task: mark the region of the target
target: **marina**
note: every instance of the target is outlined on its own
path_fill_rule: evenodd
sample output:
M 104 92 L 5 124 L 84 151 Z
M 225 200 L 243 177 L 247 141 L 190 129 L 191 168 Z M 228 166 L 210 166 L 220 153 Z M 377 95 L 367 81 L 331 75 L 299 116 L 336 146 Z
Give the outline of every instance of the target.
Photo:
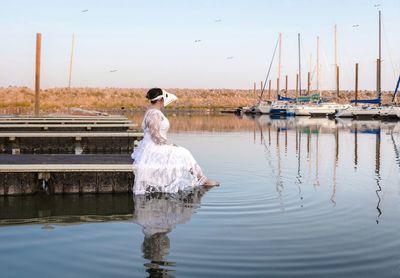
M 83 278 L 133 277 L 166 278 L 220 278 L 265 277 L 334 278 L 338 277 L 389 278 L 399 277 L 400 239 L 399 235 L 400 171 L 400 73 L 399 0 L 365 1 L 228 1 L 101 1 L 39 1 L 16 0 L 3 2 L 0 19 L 3 27 L 0 74 L 0 278 L 38 277 Z

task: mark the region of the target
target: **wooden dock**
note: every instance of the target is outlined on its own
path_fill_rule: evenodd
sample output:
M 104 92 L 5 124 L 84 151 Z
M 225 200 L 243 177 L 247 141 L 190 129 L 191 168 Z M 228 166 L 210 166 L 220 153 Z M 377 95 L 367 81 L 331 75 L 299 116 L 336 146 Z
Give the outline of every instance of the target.
M 131 191 L 133 184 L 133 178 L 132 161 L 129 155 L 106 155 L 101 155 L 4 155 L 0 156 L 0 195 L 16 195 L 33 194 L 42 191 L 49 193 L 59 194 L 68 193 L 125 193 Z
M 131 122 L 124 117 L 96 116 L 71 117 L 67 116 L 59 117 L 49 117 L 0 117 L 0 196 L 22 195 L 33 194 L 43 191 L 49 194 L 84 193 L 126 193 L 131 191 L 134 179 L 130 155 L 138 142 L 143 137 L 143 133 L 131 130 L 138 125 Z

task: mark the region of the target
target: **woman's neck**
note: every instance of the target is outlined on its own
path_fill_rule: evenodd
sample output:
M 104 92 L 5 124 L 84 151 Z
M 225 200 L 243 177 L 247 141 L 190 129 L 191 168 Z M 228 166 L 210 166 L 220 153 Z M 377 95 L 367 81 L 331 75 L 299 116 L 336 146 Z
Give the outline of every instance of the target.
M 149 107 L 149 109 L 156 109 L 161 110 L 162 106 L 157 103 L 158 104 L 151 104 Z

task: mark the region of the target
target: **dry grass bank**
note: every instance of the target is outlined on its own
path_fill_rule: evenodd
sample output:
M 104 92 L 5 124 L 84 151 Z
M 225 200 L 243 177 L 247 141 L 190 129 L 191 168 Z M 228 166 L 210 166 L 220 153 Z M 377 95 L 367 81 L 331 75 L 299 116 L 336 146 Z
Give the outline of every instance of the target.
M 125 108 L 126 109 L 138 109 L 147 107 L 147 101 L 144 97 L 148 89 L 102 88 L 73 88 L 70 90 L 66 88 L 53 88 L 42 90 L 40 95 L 41 105 L 41 111 L 46 113 L 53 112 L 64 112 L 73 107 L 79 107 L 87 109 L 95 109 L 104 110 Z M 241 106 L 253 105 L 258 99 L 258 91 L 256 94 L 251 90 L 213 89 L 167 89 L 172 93 L 176 94 L 180 100 L 173 107 L 179 110 L 188 109 L 231 109 Z M 0 88 L 0 113 L 24 113 L 29 114 L 33 112 L 34 95 L 34 91 L 26 87 L 8 87 L 4 88 Z M 353 92 L 347 91 L 342 91 L 341 94 L 340 102 L 346 102 L 354 97 Z M 369 99 L 374 98 L 375 92 L 362 91 L 359 98 Z M 384 92 L 383 97 L 384 104 L 389 102 L 391 97 L 389 92 Z M 323 92 L 323 97 L 334 97 L 334 92 Z M 293 97 L 295 93 L 294 91 L 289 91 L 288 96 Z M 264 99 L 268 99 L 268 91 L 264 95 Z M 270 95 L 274 96 L 275 92 Z

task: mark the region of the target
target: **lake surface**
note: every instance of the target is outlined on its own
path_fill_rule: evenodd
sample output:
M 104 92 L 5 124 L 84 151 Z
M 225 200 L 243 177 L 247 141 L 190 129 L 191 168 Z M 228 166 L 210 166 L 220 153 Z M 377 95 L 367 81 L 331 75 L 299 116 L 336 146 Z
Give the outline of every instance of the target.
M 272 119 L 266 116 L 255 118 L 239 118 L 232 115 L 208 116 L 192 115 L 169 115 L 171 126 L 170 139 L 190 150 L 208 176 L 221 182 L 221 186 L 208 191 L 200 190 L 186 194 L 141 196 L 119 195 L 91 195 L 33 196 L 0 198 L 0 277 L 399 277 L 400 243 L 400 124 L 392 122 L 315 119 L 304 118 Z M 141 122 L 141 115 L 132 115 L 135 122 Z

